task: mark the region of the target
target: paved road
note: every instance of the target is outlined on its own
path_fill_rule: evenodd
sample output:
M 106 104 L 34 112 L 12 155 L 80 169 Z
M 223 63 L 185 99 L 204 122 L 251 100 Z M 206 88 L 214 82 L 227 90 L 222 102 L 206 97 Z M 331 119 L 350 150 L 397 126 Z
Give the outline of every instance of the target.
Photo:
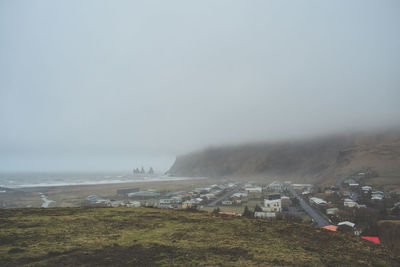
M 293 188 L 289 188 L 289 190 L 293 196 L 294 196 L 298 199 L 301 206 L 308 215 L 316 222 L 318 227 L 321 227 L 326 226 L 331 224 L 315 210 L 307 203 L 303 200 L 303 198 L 298 195 Z
M 208 207 L 214 206 L 220 201 L 237 192 L 241 189 L 242 185 L 240 185 L 238 186 L 233 189 L 229 191 L 228 191 L 219 197 L 214 200 L 210 203 L 205 206 L 210 206 Z

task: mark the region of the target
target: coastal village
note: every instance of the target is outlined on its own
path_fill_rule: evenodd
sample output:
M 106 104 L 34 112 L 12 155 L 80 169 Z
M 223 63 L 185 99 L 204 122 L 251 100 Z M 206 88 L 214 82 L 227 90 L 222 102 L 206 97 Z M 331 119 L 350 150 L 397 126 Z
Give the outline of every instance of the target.
M 330 231 L 339 231 L 355 235 L 375 243 L 380 243 L 378 235 L 378 226 L 379 220 L 391 218 L 396 219 L 400 214 L 400 189 L 396 189 L 386 192 L 362 183 L 363 179 L 371 174 L 367 172 L 358 172 L 352 175 L 339 179 L 335 185 L 328 188 L 321 188 L 311 184 L 299 184 L 288 181 L 283 182 L 275 181 L 269 184 L 258 184 L 250 182 L 244 183 L 229 181 L 219 184 L 213 184 L 206 187 L 193 188 L 189 191 L 161 192 L 150 189 L 143 191 L 138 188 L 117 189 L 115 199 L 105 199 L 95 195 L 89 195 L 85 204 L 90 206 L 111 207 L 125 206 L 130 207 L 148 207 L 166 209 L 177 209 L 206 211 L 218 216 L 242 216 L 273 220 L 285 220 L 294 222 L 314 225 Z

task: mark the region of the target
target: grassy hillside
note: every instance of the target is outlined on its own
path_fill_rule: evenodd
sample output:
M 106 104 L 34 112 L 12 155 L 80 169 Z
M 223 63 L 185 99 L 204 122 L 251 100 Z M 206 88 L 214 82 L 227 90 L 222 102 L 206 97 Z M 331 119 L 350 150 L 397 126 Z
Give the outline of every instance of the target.
M 285 142 L 272 144 L 261 143 L 214 148 L 177 157 L 176 161 L 168 172 L 173 175 L 194 176 L 236 176 L 267 175 L 300 180 L 309 182 L 334 181 L 338 176 L 347 174 L 367 168 L 371 169 L 386 179 L 391 183 L 400 184 L 400 131 L 392 131 L 379 134 L 359 134 L 321 138 L 304 141 Z
M 48 209 L 28 209 L 0 210 L 0 266 L 28 265 L 32 266 L 87 265 L 97 266 L 124 265 L 148 266 L 161 265 L 180 265 L 271 266 L 355 266 L 359 265 L 388 266 L 400 265 L 400 261 L 382 247 L 356 237 L 331 232 L 303 225 L 243 218 L 214 217 L 206 213 L 193 213 L 185 211 L 174 211 L 140 208 L 52 208 Z

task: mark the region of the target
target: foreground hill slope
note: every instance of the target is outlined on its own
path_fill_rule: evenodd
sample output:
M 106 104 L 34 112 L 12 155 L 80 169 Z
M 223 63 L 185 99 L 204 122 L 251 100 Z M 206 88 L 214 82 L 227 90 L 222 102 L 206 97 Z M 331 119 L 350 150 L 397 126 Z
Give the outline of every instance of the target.
M 336 136 L 299 141 L 275 143 L 273 144 L 261 143 L 213 148 L 177 157 L 175 162 L 167 173 L 179 176 L 240 176 L 273 175 L 278 177 L 298 177 L 300 181 L 317 182 L 329 180 L 335 181 L 336 177 L 367 168 L 383 176 L 388 176 L 400 182 L 400 155 L 400 131 L 390 131 L 379 134 L 356 134 L 344 136 Z
M 328 231 L 303 225 L 283 222 L 232 217 L 214 217 L 206 213 L 138 208 L 52 208 L 48 209 L 28 209 L 0 210 L 0 266 L 42 265 L 59 266 L 84 265 L 97 266 L 126 265 L 133 266 L 176 265 L 186 265 L 265 266 L 386 266 L 398 266 L 400 261 L 383 247 L 353 236 Z

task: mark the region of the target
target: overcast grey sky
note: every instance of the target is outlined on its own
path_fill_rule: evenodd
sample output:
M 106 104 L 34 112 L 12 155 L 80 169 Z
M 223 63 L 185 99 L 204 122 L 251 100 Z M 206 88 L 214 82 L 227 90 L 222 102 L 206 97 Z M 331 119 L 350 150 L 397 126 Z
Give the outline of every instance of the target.
M 172 164 L 176 155 L 211 145 L 310 136 L 360 129 L 399 126 L 400 116 L 400 1 L 244 1 L 51 1 L 28 1 L 0 0 L 0 170 L 127 170 L 143 164 L 164 171 Z

